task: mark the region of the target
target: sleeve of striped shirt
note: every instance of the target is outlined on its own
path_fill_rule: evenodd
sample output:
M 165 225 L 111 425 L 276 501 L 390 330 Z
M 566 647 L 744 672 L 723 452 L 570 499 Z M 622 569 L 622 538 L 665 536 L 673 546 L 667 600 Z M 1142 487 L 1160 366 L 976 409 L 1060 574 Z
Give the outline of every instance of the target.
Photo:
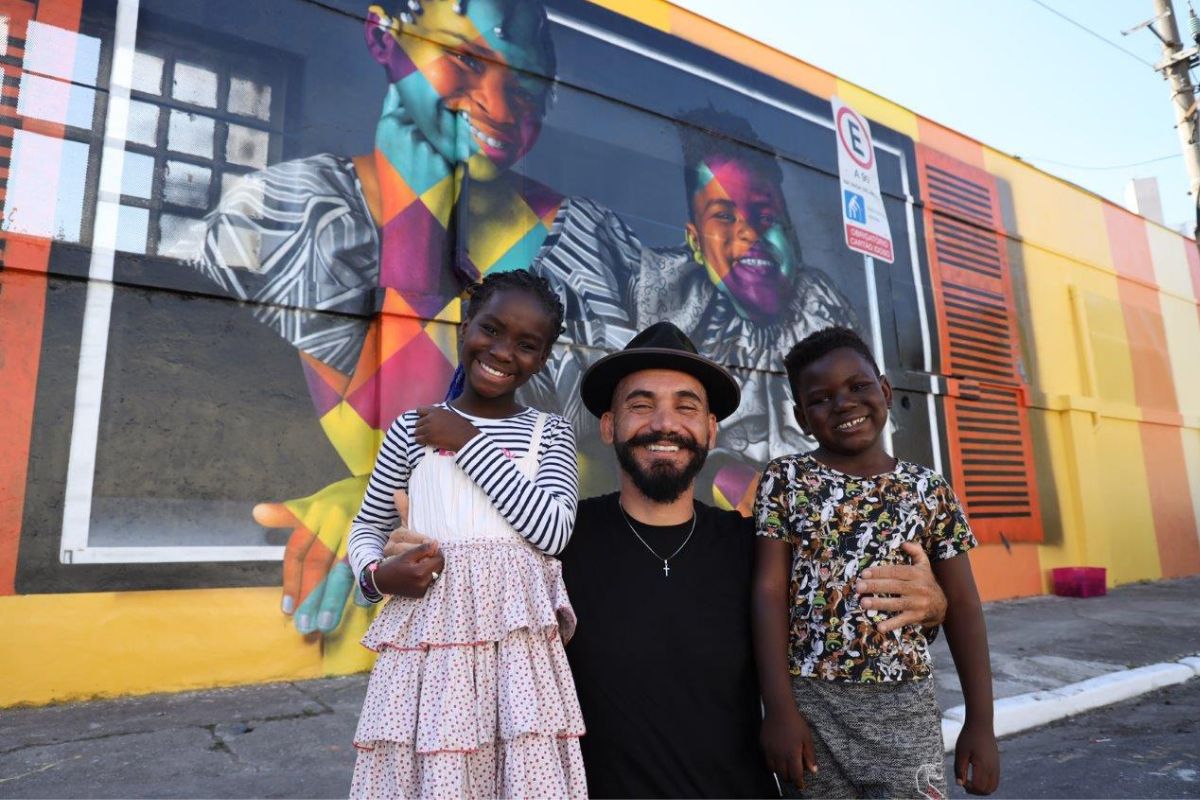
M 368 563 L 382 556 L 383 548 L 393 530 L 398 526 L 399 518 L 394 505 L 394 492 L 400 489 L 407 489 L 411 469 L 407 452 L 411 441 L 411 423 L 406 414 L 396 419 L 388 429 L 369 479 L 361 507 L 352 521 L 347 551 L 353 573 L 357 576 Z
M 531 482 L 491 439 L 486 433 L 480 433 L 458 451 L 456 458 L 458 465 L 488 496 L 502 516 L 530 543 L 548 555 L 558 555 L 565 547 L 572 533 L 578 501 L 578 479 L 574 433 L 568 421 L 553 414 L 546 423 L 541 457 L 535 479 Z

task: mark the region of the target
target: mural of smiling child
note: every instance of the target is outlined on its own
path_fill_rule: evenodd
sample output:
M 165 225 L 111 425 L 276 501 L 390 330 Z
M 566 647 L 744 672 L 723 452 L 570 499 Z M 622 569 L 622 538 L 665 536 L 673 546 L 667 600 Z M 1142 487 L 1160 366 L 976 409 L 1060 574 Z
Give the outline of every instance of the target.
M 193 265 L 233 297 L 254 302 L 251 313 L 298 349 L 321 426 L 351 474 L 308 497 L 258 504 L 253 515 L 261 525 L 294 529 L 285 552 L 282 607 L 302 633 L 337 629 L 354 581 L 345 559 L 348 525 L 388 422 L 405 409 L 440 398 L 455 365 L 454 327 L 426 320 L 455 320 L 463 286 L 486 273 L 528 266 L 549 278 L 568 308 L 564 341 L 616 349 L 628 335 L 624 311 L 613 301 L 616 280 L 602 263 L 585 275 L 572 269 L 587 254 L 599 251 L 636 262 L 637 240 L 613 213 L 584 198 L 566 197 L 510 169 L 538 140 L 555 70 L 555 55 L 544 5 L 536 0 L 408 0 L 393 14 L 371 5 L 364 28 L 367 51 L 383 69 L 388 82 L 371 154 L 352 157 L 322 154 L 274 165 L 247 178 L 226 194 L 208 218 L 207 235 Z M 568 348 L 530 396 L 559 396 L 577 404 L 575 391 L 556 391 L 556 383 L 582 373 L 582 350 Z M 371 317 L 381 289 L 385 315 Z
M 750 489 L 760 466 L 776 454 L 811 449 L 812 445 L 791 417 L 781 353 L 810 333 L 830 325 L 857 326 L 855 311 L 825 273 L 804 264 L 783 191 L 783 174 L 778 162 L 745 119 L 706 108 L 684 115 L 680 130 L 689 221 L 685 225 L 686 245 L 677 248 L 645 249 L 638 269 L 625 292 L 637 329 L 667 319 L 682 329 L 707 357 L 731 367 L 742 388 L 742 402 L 735 414 L 723 423 L 706 475 L 713 488 L 714 500 L 749 511 Z

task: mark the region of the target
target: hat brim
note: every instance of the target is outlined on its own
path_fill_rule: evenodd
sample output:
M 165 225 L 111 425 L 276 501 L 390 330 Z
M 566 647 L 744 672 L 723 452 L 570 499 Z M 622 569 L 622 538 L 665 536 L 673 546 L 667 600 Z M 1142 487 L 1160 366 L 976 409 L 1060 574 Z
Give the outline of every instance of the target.
M 719 420 L 726 418 L 736 410 L 740 402 L 740 389 L 738 383 L 725 368 L 705 357 L 677 349 L 647 347 L 619 351 L 603 357 L 588 368 L 583 377 L 580 389 L 581 397 L 588 410 L 598 418 L 611 409 L 614 391 L 622 379 L 635 372 L 653 369 L 680 371 L 693 377 L 704 386 L 710 411 Z

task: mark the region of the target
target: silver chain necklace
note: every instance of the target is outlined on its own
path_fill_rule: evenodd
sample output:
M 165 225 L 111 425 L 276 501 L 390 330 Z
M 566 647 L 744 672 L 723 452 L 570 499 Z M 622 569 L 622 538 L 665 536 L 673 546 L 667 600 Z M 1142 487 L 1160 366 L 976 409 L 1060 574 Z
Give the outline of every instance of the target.
M 619 508 L 628 526 L 642 545 L 657 559 L 661 558 L 663 565 L 664 576 L 669 577 L 669 560 L 678 555 L 691 539 L 695 529 L 697 518 L 697 514 L 693 511 L 692 523 L 688 535 L 680 545 L 670 556 L 663 558 L 649 545 L 636 529 L 622 505 L 618 503 Z

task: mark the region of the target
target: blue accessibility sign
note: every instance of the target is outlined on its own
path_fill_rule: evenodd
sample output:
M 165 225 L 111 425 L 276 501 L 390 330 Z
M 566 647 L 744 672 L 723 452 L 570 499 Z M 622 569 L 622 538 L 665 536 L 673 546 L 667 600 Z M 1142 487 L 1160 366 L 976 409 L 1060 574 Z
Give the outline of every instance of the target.
M 863 196 L 850 190 L 844 190 L 844 206 L 845 216 L 847 220 L 862 224 L 866 224 L 866 204 Z

